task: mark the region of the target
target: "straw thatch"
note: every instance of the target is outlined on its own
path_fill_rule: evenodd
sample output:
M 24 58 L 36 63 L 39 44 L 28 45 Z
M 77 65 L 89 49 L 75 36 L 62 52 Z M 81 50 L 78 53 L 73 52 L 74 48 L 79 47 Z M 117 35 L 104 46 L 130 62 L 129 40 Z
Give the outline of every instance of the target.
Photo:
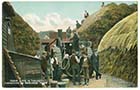
M 137 44 L 137 25 L 138 27 L 137 18 L 137 12 L 136 12 L 131 15 L 125 18 L 118 23 L 105 34 L 101 41 L 99 45 L 98 50 L 100 52 L 111 47 L 116 48 L 122 49 L 122 51 L 125 47 L 127 50 L 131 50 L 130 49 L 135 47 Z

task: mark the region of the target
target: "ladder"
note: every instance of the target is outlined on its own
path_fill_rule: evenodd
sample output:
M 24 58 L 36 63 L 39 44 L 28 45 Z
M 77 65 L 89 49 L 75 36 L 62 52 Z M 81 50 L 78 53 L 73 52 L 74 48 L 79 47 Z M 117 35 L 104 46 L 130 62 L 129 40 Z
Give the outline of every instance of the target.
M 18 80 L 20 88 L 21 87 L 23 87 L 23 83 L 20 76 L 15 64 L 14 63 L 11 57 L 8 52 L 8 50 L 4 48 L 3 51 L 4 55 L 5 53 L 6 59 L 8 62 L 13 72 L 16 79 L 17 80 Z

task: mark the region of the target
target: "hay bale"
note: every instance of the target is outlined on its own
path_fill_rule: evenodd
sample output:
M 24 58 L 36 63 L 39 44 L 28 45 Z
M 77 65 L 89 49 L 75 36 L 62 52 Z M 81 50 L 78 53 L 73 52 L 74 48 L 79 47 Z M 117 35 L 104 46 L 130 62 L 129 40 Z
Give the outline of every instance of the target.
M 134 13 L 129 16 L 125 18 L 119 22 L 105 34 L 100 43 L 98 47 L 98 52 L 100 52 L 111 47 L 111 48 L 115 47 L 121 49 L 122 51 L 125 47 L 127 50 L 131 50 L 130 49 L 135 47 L 137 44 L 137 29 L 138 25 L 137 20 L 138 19 L 137 16 L 137 12 Z
M 98 47 L 99 56 L 100 62 L 100 67 L 101 71 L 105 73 L 109 73 L 111 75 L 121 78 L 130 82 L 133 82 L 137 86 L 137 51 L 137 26 L 138 28 L 137 19 L 138 21 L 137 15 L 138 13 L 136 12 L 125 18 L 119 22 L 105 34 L 100 43 Z

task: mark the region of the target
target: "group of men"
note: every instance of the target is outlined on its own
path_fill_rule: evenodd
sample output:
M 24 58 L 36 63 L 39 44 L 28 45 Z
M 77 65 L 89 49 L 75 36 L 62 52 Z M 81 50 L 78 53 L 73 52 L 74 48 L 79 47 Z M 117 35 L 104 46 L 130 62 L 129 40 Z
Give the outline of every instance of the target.
M 72 73 L 72 79 L 73 85 L 76 85 L 77 80 L 80 86 L 83 83 L 83 85 L 88 85 L 89 83 L 89 78 L 92 77 L 93 71 L 97 72 L 96 73 L 96 79 L 97 79 L 101 78 L 101 74 L 99 72 L 99 64 L 98 55 L 95 55 L 94 51 L 93 51 L 89 45 L 88 47 L 81 45 L 80 47 L 74 48 L 72 49 L 72 53 L 71 54 L 69 53 L 65 53 L 63 59 L 62 56 L 61 52 L 60 47 L 59 47 L 55 45 L 54 46 L 52 50 L 51 48 L 51 53 L 44 51 L 41 57 L 41 67 L 46 80 L 49 82 L 49 79 L 52 78 L 52 79 L 57 81 L 61 81 L 61 77 L 63 73 L 62 66 L 61 68 L 62 63 L 62 59 L 63 60 L 66 58 L 71 61 L 70 62 Z M 75 41 L 71 44 L 75 43 L 75 45 L 80 45 L 76 43 L 79 41 Z M 84 82 L 85 83 L 81 82 L 82 80 L 82 78 Z M 75 36 L 74 39 L 76 38 Z M 77 47 L 75 46 L 74 46 L 73 47 Z M 82 74 L 81 72 L 82 70 Z M 82 77 L 83 75 L 83 78 Z
M 96 79 L 97 81 L 100 77 L 101 79 L 101 74 L 99 72 L 99 64 L 98 55 L 95 55 L 95 54 L 90 47 L 82 47 L 81 49 L 80 47 L 80 52 L 75 50 L 73 50 L 71 55 L 67 54 L 65 54 L 64 59 L 66 58 L 66 59 L 70 60 L 70 62 L 72 73 L 72 79 L 73 85 L 77 85 L 76 84 L 77 81 L 80 86 L 83 83 L 83 85 L 88 85 L 89 83 L 89 78 L 92 77 L 93 71 L 95 71 L 96 75 Z M 84 82 L 85 83 L 81 82 L 82 80 L 82 78 Z M 83 78 L 82 77 L 83 75 Z
M 61 62 L 62 64 L 61 60 L 62 56 L 60 48 L 58 46 L 54 45 L 53 49 L 50 50 L 52 51 L 43 51 L 43 52 L 40 58 L 41 60 L 41 66 L 43 77 L 45 77 L 45 79 L 46 79 L 48 83 L 50 83 L 50 79 L 52 79 L 56 81 L 61 81 L 62 70 L 61 69 Z
M 72 32 L 69 26 L 68 29 L 66 31 L 67 38 L 70 40 L 72 40 L 72 43 L 69 45 L 72 45 L 71 50 L 67 50 L 72 52 L 67 52 L 63 51 L 65 50 L 59 37 L 58 39 L 57 37 L 56 41 L 56 45 L 50 50 L 49 46 L 46 46 L 45 51 L 43 51 L 43 53 L 41 57 L 41 66 L 43 74 L 46 80 L 49 82 L 49 79 L 52 78 L 52 79 L 57 81 L 61 81 L 61 77 L 63 72 L 62 67 L 62 60 L 66 58 L 70 60 L 70 62 L 72 73 L 72 81 L 75 86 L 77 80 L 78 81 L 80 86 L 81 82 L 81 70 L 83 75 L 84 81 L 84 85 L 88 85 L 89 81 L 89 79 L 92 75 L 93 73 L 93 69 L 96 73 L 96 79 L 101 78 L 101 74 L 99 72 L 99 67 L 98 56 L 96 55 L 95 54 L 90 47 L 82 47 L 82 44 L 80 48 L 79 41 L 80 39 L 78 34 L 75 29 L 73 32 L 73 36 L 71 38 Z M 86 18 L 88 17 L 88 13 L 89 12 L 85 11 L 86 12 L 84 16 Z M 78 29 L 81 26 L 77 26 Z M 79 22 L 77 21 L 76 21 L 77 23 Z
M 77 32 L 75 30 L 73 33 L 73 37 L 69 39 L 72 40 L 72 54 L 68 55 L 70 54 L 66 53 L 67 57 L 69 56 L 70 64 L 71 62 L 72 76 L 72 81 L 75 86 L 76 82 L 77 81 L 78 81 L 80 86 L 81 82 L 81 70 L 82 72 L 82 73 L 84 77 L 83 76 L 84 80 L 84 85 L 88 85 L 89 83 L 89 78 L 92 77 L 93 71 L 97 72 L 96 73 L 96 79 L 101 78 L 101 74 L 99 72 L 99 58 L 97 52 L 95 56 L 95 51 L 90 47 L 92 46 L 90 42 L 89 41 L 87 46 L 82 45 L 84 44 L 80 45 L 79 42 L 80 38 Z

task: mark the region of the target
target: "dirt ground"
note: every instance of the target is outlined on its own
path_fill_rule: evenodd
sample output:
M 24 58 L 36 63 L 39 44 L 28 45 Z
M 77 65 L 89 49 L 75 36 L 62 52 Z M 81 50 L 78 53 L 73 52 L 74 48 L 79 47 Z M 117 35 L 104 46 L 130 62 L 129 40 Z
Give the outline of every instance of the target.
M 72 85 L 74 84 L 70 81 L 70 83 L 69 83 L 67 88 L 106 88 L 104 87 L 108 88 L 113 87 L 114 88 L 118 88 L 125 87 L 123 88 L 130 87 L 135 87 L 135 85 L 133 83 L 127 82 L 121 79 L 107 75 L 103 74 L 101 79 L 96 80 L 95 78 L 91 78 L 89 82 L 89 83 L 88 87 L 87 85 L 78 85 L 78 82 L 76 85 Z M 81 82 L 83 83 L 82 80 Z

